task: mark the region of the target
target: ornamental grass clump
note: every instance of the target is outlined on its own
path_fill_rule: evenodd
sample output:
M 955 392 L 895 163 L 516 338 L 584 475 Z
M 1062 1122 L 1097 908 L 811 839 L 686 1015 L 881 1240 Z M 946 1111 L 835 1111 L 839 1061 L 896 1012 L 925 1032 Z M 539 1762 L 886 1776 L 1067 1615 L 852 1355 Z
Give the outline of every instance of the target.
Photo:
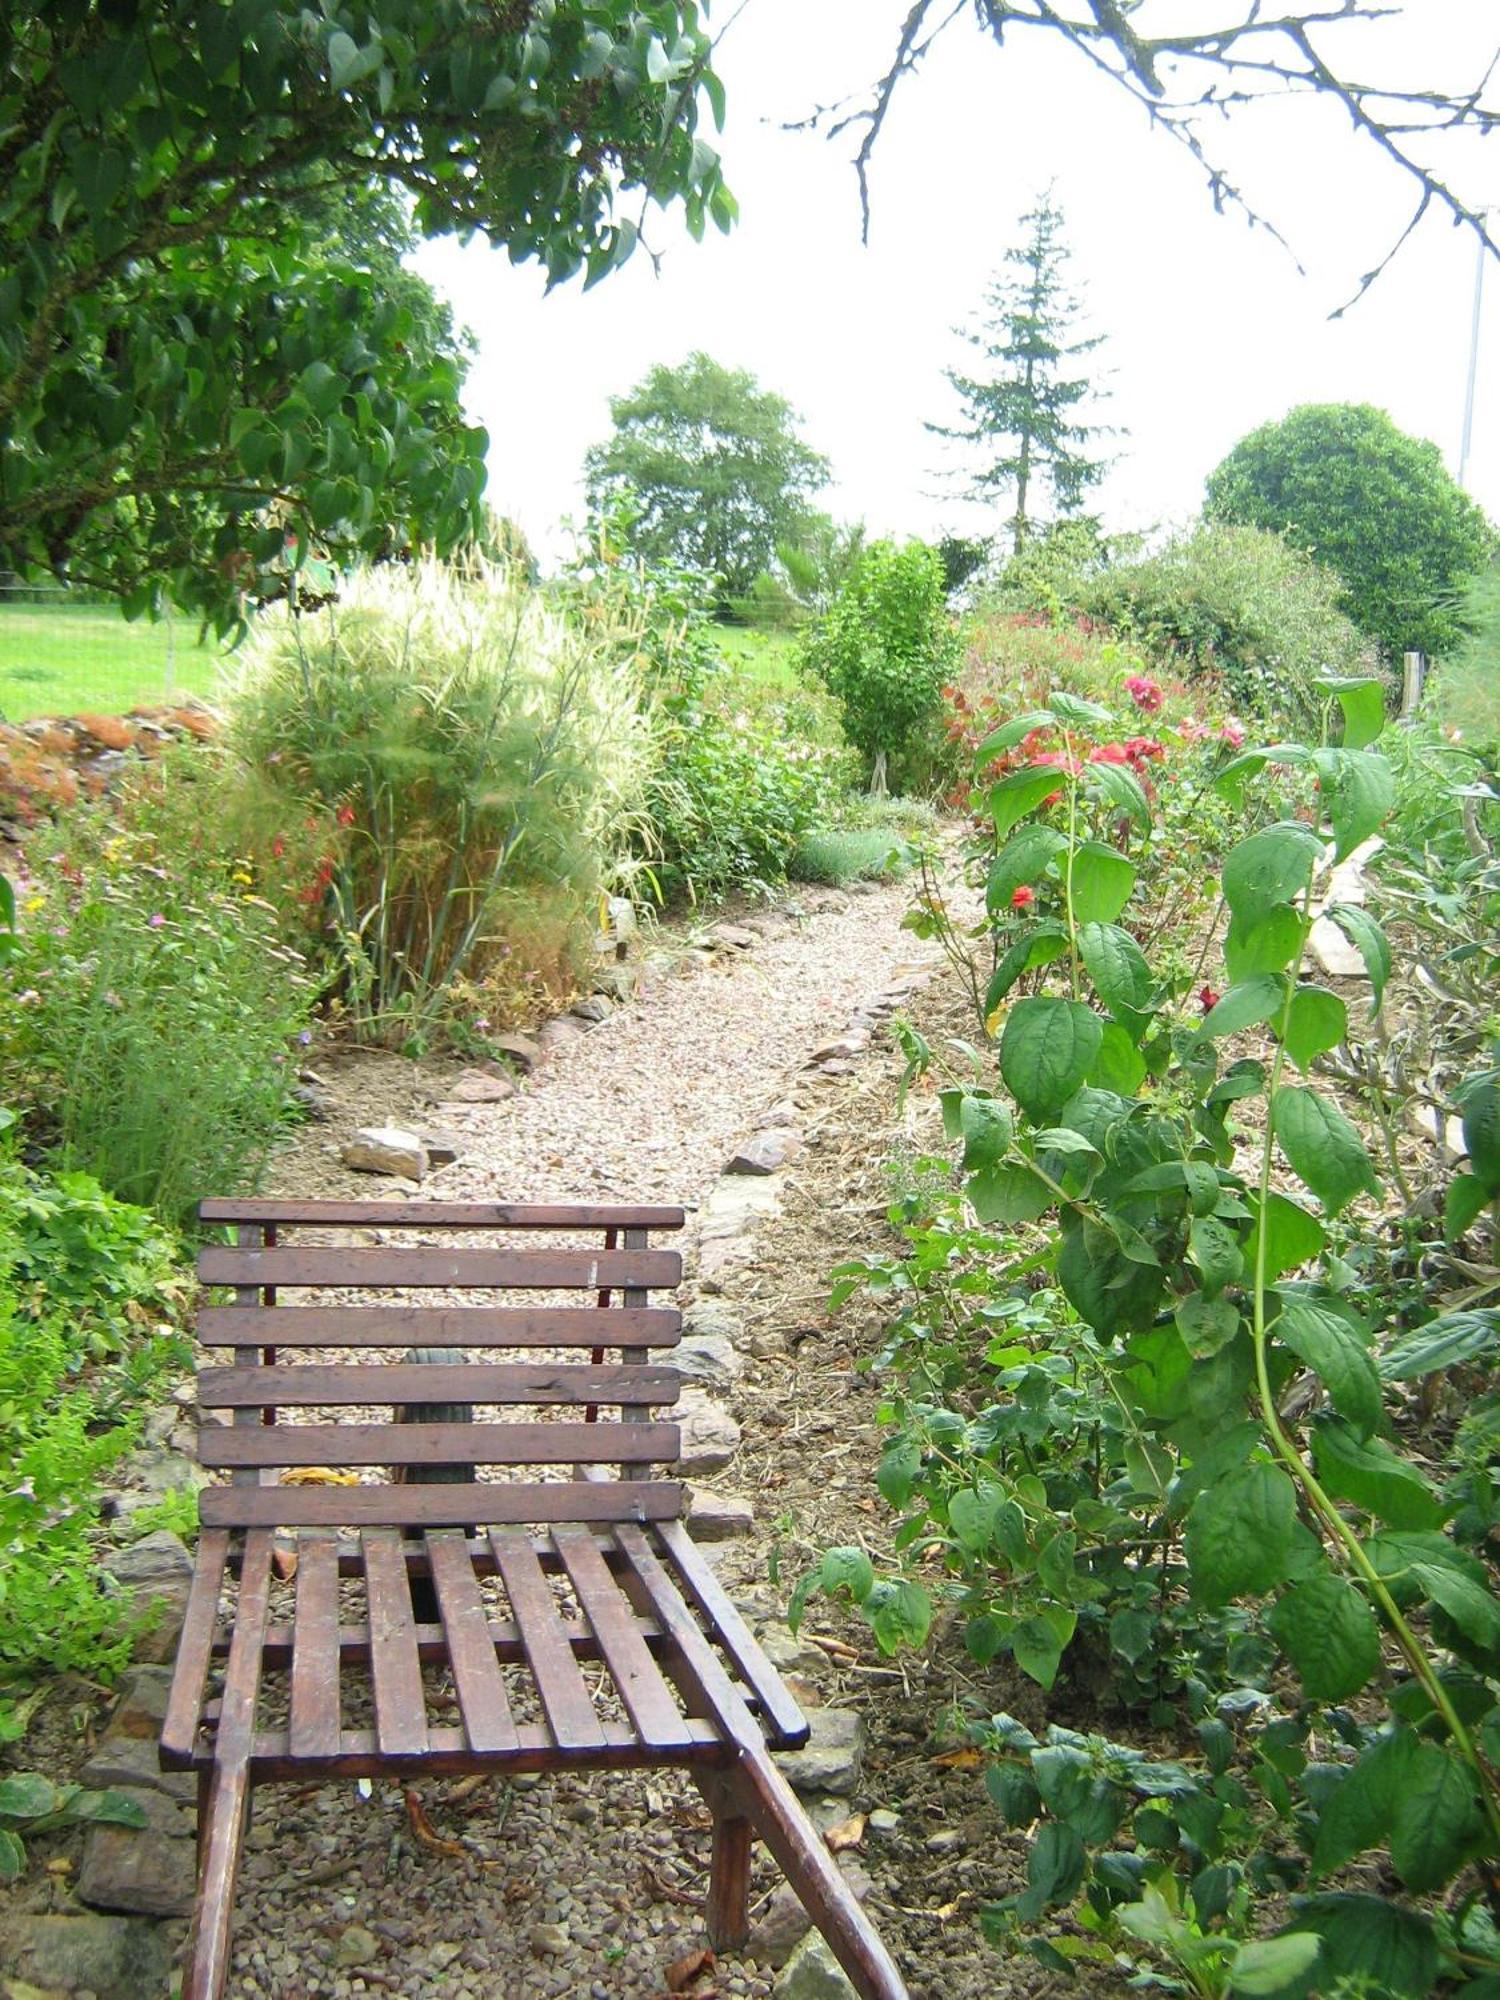
M 567 987 L 610 856 L 629 837 L 647 770 L 648 735 L 627 669 L 575 625 L 558 618 L 508 568 L 469 566 L 462 575 L 432 560 L 360 573 L 328 610 L 314 617 L 270 614 L 258 627 L 230 713 L 233 745 L 283 799 L 288 821 L 331 820 L 333 836 L 317 877 L 321 954 L 336 997 L 360 1038 L 405 1046 L 419 1044 L 434 1027 L 460 980 L 470 992 L 494 972 L 507 991 Z M 534 900 L 549 908 L 547 965 L 521 966 L 527 934 L 510 919 Z

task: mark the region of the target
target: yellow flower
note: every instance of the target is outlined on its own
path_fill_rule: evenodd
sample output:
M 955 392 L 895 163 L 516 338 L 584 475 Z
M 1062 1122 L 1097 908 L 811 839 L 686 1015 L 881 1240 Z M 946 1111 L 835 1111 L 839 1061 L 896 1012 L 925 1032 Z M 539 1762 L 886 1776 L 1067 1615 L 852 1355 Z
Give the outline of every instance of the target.
M 44 908 L 46 900 L 43 895 L 37 894 L 26 899 L 23 907 L 27 913 L 33 913 Z

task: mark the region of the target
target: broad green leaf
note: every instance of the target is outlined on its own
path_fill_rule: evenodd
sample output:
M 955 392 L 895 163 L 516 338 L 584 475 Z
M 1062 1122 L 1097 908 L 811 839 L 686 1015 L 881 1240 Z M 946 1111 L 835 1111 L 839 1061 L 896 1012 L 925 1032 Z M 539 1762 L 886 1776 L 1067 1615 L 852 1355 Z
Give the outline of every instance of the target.
M 1299 823 L 1285 821 L 1252 835 L 1235 847 L 1226 858 L 1222 873 L 1223 894 L 1232 915 L 1248 926 L 1256 924 L 1276 906 L 1295 903 L 1306 890 L 1323 847 L 1312 829 Z
M 1283 1040 L 1288 1054 L 1299 1070 L 1306 1074 L 1317 1056 L 1335 1048 L 1346 1039 L 1348 1026 L 1346 1005 L 1339 997 L 1321 988 L 1300 983 L 1294 990 L 1286 1018 Z
M 1235 1232 L 1215 1216 L 1193 1219 L 1190 1225 L 1188 1254 L 1202 1276 L 1204 1294 L 1212 1297 L 1240 1279 L 1245 1268 L 1239 1240 Z
M 992 1032 L 993 1017 L 1007 995 L 1030 965 L 1032 944 L 1037 934 L 1034 929 L 1024 934 L 1008 948 L 997 964 L 986 991 L 984 1006 L 986 1028 Z
M 1326 1234 L 1316 1218 L 1287 1197 L 1274 1192 L 1269 1196 L 1264 1212 L 1266 1279 L 1270 1282 L 1305 1265 L 1320 1254 L 1327 1242 Z M 1246 1252 L 1247 1269 L 1254 1271 L 1257 1266 L 1261 1213 L 1258 1202 L 1252 1197 L 1251 1206 L 1255 1219 Z
M 1390 947 L 1380 926 L 1368 912 L 1355 905 L 1328 904 L 1320 914 L 1341 930 L 1361 954 L 1372 991 L 1371 1018 L 1378 1010 L 1393 967 Z
M 1011 1634 L 1012 1653 L 1020 1669 L 1044 1688 L 1050 1689 L 1054 1682 L 1062 1654 L 1072 1637 L 1076 1624 L 1076 1614 L 1062 1606 L 1046 1606 L 1042 1611 L 1019 1622 Z
M 1013 1226 L 1036 1220 L 1054 1205 L 1057 1198 L 1029 1167 L 1018 1162 L 998 1164 L 974 1174 L 966 1183 L 964 1192 L 978 1220 L 984 1224 L 1001 1224 Z
M 1272 1020 L 1279 1015 L 1286 1002 L 1287 980 L 1279 974 L 1261 974 L 1230 989 L 1210 1011 L 1197 1032 L 1201 1039 L 1216 1039 L 1232 1035 L 1257 1024 Z
M 1348 1981 L 1350 1991 L 1382 1991 L 1400 2000 L 1423 2000 L 1437 1976 L 1438 1954 L 1431 1918 L 1391 1898 L 1373 1895 L 1329 1894 L 1300 1900 L 1290 1930 L 1316 1933 L 1322 1940 L 1320 1978 L 1329 1992 L 1341 1990 L 1339 1982 Z
M 1393 1343 L 1380 1358 L 1379 1373 L 1388 1380 L 1413 1379 L 1493 1354 L 1500 1345 L 1500 1309 L 1454 1311 L 1440 1316 Z
M 974 753 L 974 768 L 977 775 L 981 775 L 995 758 L 1020 744 L 1024 738 L 1038 729 L 1054 727 L 1056 718 L 1047 711 L 1030 711 L 1012 719 L 989 734 L 981 741 Z
M 1327 1569 L 1305 1582 L 1294 1584 L 1280 1596 L 1270 1612 L 1269 1628 L 1300 1677 L 1307 1699 L 1332 1702 L 1347 1701 L 1360 1691 L 1377 1671 L 1380 1661 L 1379 1629 L 1367 1599 L 1355 1584 Z
M 1455 1754 L 1432 1743 L 1421 1742 L 1412 1755 L 1395 1804 L 1394 1820 L 1389 1846 L 1393 1866 L 1409 1888 L 1419 1894 L 1440 1889 L 1467 1859 L 1482 1829 L 1472 1772 Z
M 142 1827 L 147 1824 L 146 1812 L 139 1798 L 116 1787 L 99 1791 L 83 1791 L 71 1803 L 70 1810 L 79 1820 L 94 1823 Z
M 1050 864 L 1067 850 L 1067 838 L 1058 828 L 1035 822 L 1012 835 L 991 866 L 986 888 L 986 907 L 991 918 L 1010 910 L 1015 890 L 1023 886 L 1033 887 L 1044 879 Z
M 1378 1438 L 1363 1439 L 1339 1417 L 1323 1417 L 1313 1428 L 1314 1453 L 1319 1477 L 1332 1497 L 1350 1502 L 1397 1529 L 1433 1529 L 1441 1524 L 1442 1509 L 1437 1497 L 1419 1470 Z
M 1019 1104 L 1034 1119 L 1053 1119 L 1083 1082 L 1102 1040 L 1103 1022 L 1091 1009 L 1079 1002 L 1037 995 L 1018 1002 L 1007 1018 L 999 1053 L 1000 1074 Z
M 1137 1035 L 1144 1027 L 1154 984 L 1149 965 L 1136 940 L 1120 927 L 1106 923 L 1085 923 L 1078 934 L 1079 952 L 1100 999 L 1114 1016 Z
M 1099 704 L 1065 690 L 1055 689 L 1049 692 L 1047 704 L 1052 716 L 1071 726 L 1083 728 L 1095 727 L 1107 724 L 1111 721 L 1110 710 Z
M 1238 1947 L 1228 1969 L 1232 1993 L 1249 1996 L 1267 1996 L 1279 1994 L 1292 1983 L 1303 1979 L 1312 1971 L 1321 1954 L 1321 1940 L 1311 1933 L 1281 1935 L 1269 1939 L 1246 1942 Z
M 58 1787 L 43 1774 L 31 1772 L 22 1772 L 0 1779 L 0 1817 L 16 1820 L 27 1820 L 44 1818 L 57 1811 L 60 1804 Z
M 1009 774 L 989 791 L 989 808 L 995 825 L 997 838 L 1002 839 L 1045 798 L 1055 791 L 1065 790 L 1073 781 L 1065 769 L 1055 766 L 1029 766 Z
M 1317 1374 L 1339 1415 L 1345 1418 L 1358 1436 L 1366 1439 L 1378 1428 L 1382 1415 L 1380 1376 L 1372 1356 L 1355 1326 L 1331 1305 L 1291 1294 L 1284 1296 L 1271 1333 Z
M 1146 1065 L 1129 1031 L 1117 1022 L 1104 1022 L 1099 1048 L 1087 1073 L 1086 1081 L 1090 1086 L 1128 1098 L 1135 1095 L 1146 1074 Z
M 1472 1172 L 1490 1196 L 1500 1196 L 1500 1075 L 1486 1075 L 1482 1077 L 1466 1079 L 1456 1094 L 1460 1105 L 1464 1141 Z
M 1298 910 L 1288 905 L 1278 905 L 1252 923 L 1233 918 L 1227 929 L 1224 942 L 1225 965 L 1231 981 L 1238 983 L 1262 974 L 1283 972 L 1300 960 L 1304 945 L 1305 921 Z
M 1207 1358 L 1218 1352 L 1232 1341 L 1239 1329 L 1241 1318 L 1239 1308 L 1231 1301 L 1221 1298 L 1211 1298 L 1200 1292 L 1194 1292 L 1179 1300 L 1174 1310 L 1174 1318 L 1185 1347 L 1195 1359 Z
M 1305 1086 L 1284 1086 L 1275 1092 L 1271 1105 L 1271 1124 L 1284 1154 L 1295 1173 L 1332 1214 L 1338 1214 L 1358 1192 L 1378 1192 L 1379 1184 L 1370 1157 L 1356 1129 L 1331 1100 Z
M 1151 819 L 1150 806 L 1143 788 L 1134 773 L 1119 765 L 1100 763 L 1087 765 L 1084 775 L 1114 808 L 1125 814 L 1139 826 L 1148 828 Z
M 1330 677 L 1319 679 L 1318 685 L 1337 699 L 1344 716 L 1343 747 L 1350 751 L 1363 749 L 1380 735 L 1385 725 L 1385 697 L 1383 684 L 1378 677 Z
M 1087 1860 L 1086 1851 L 1079 1835 L 1069 1826 L 1049 1820 L 1039 1828 L 1030 1848 L 1027 1861 L 1028 1892 L 1040 1902 L 1039 1915 L 1044 1908 L 1069 1904 L 1082 1884 Z
M 25 1869 L 26 1857 L 24 1845 L 18 1836 L 9 1828 L 0 1827 L 0 1884 L 9 1884 L 19 1879 Z
M 1477 1646 L 1500 1655 L 1500 1605 L 1491 1591 L 1468 1574 L 1446 1562 L 1436 1563 L 1415 1560 L 1409 1566 L 1409 1575 L 1448 1616 L 1465 1636 Z
M 1069 1302 L 1084 1320 L 1106 1338 L 1119 1338 L 1150 1326 L 1161 1303 L 1167 1276 L 1157 1263 L 1147 1264 L 1128 1257 L 1113 1234 L 1091 1223 L 1070 1222 L 1063 1229 L 1057 1264 L 1058 1280 Z
M 907 1579 L 877 1585 L 871 1594 L 869 1620 L 874 1635 L 882 1651 L 890 1656 L 903 1648 L 921 1648 L 929 1635 L 932 1619 L 932 1605 L 929 1593 L 920 1585 Z
M 1343 861 L 1384 823 L 1395 803 L 1395 778 L 1388 761 L 1378 753 L 1360 750 L 1340 750 L 1321 753 L 1324 797 L 1335 836 L 1335 861 Z
M 878 1490 L 892 1508 L 900 1511 L 907 1505 L 921 1465 L 921 1451 L 916 1439 L 899 1433 L 887 1441 L 877 1466 L 876 1479 Z
M 1444 1202 L 1444 1234 L 1446 1242 L 1453 1244 L 1466 1233 L 1484 1210 L 1489 1206 L 1492 1196 L 1481 1181 L 1474 1174 L 1459 1174 L 1449 1183 Z
M 987 1487 L 979 1491 L 963 1490 L 953 1494 L 948 1501 L 948 1520 L 950 1528 L 961 1546 L 970 1553 L 980 1553 L 993 1543 L 1000 1511 L 1008 1504 L 1004 1491 L 997 1487 Z
M 1262 1462 L 1242 1467 L 1199 1494 L 1188 1516 L 1185 1545 L 1194 1596 L 1211 1608 L 1218 1609 L 1240 1595 L 1265 1593 L 1281 1579 L 1295 1521 L 1296 1495 L 1291 1480 L 1280 1468 Z
M 841 1589 L 847 1589 L 856 1603 L 863 1603 L 868 1597 L 875 1581 L 874 1568 L 869 1556 L 858 1547 L 846 1546 L 832 1549 L 826 1552 L 819 1567 L 818 1576 L 825 1591 L 831 1594 Z
M 965 1091 L 960 1094 L 957 1110 L 958 1135 L 964 1142 L 962 1165 L 967 1173 L 992 1166 L 1004 1157 L 1012 1142 L 1014 1126 L 1009 1108 L 997 1099 Z M 948 1108 L 945 1102 L 945 1123 Z
M 1315 1878 L 1333 1873 L 1363 1851 L 1385 1843 L 1394 1822 L 1396 1803 L 1418 1742 L 1411 1730 L 1399 1729 L 1379 1736 L 1367 1746 L 1321 1808 L 1310 1864 Z
M 1074 922 L 1080 927 L 1092 924 L 1112 924 L 1128 902 L 1137 874 L 1135 865 L 1114 849 L 1098 842 L 1083 842 L 1074 852 L 1070 867 L 1064 866 L 1063 874 Z

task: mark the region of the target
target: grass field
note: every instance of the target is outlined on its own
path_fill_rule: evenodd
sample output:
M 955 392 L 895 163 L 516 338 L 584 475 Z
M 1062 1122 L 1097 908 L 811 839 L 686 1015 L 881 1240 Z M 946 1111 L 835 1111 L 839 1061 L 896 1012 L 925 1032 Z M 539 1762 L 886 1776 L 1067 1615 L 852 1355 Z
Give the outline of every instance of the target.
M 94 712 L 112 713 L 189 696 L 213 698 L 224 656 L 212 640 L 200 646 L 196 623 L 180 616 L 154 623 L 126 621 L 114 606 L 53 605 L 44 603 L 0 603 L 0 719 L 13 723 L 40 716 Z
M 721 625 L 715 628 L 716 643 L 723 658 L 751 679 L 771 687 L 793 689 L 799 685 L 794 661 L 798 642 L 797 634 L 742 626 Z

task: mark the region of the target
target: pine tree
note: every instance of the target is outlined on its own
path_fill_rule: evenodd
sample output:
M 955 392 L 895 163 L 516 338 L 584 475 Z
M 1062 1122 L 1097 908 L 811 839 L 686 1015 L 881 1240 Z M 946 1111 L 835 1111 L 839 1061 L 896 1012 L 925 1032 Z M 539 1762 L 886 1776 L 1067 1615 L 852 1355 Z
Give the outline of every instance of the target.
M 983 355 L 987 367 L 977 375 L 944 370 L 966 408 L 963 426 L 926 425 L 936 434 L 993 454 L 981 468 L 965 476 L 968 493 L 984 501 L 1013 489 L 1014 504 L 1010 525 L 1016 549 L 1024 544 L 1036 523 L 1035 484 L 1045 478 L 1057 514 L 1078 514 L 1088 492 L 1102 477 L 1108 461 L 1090 454 L 1087 447 L 1104 432 L 1078 421 L 1079 410 L 1096 386 L 1086 377 L 1062 378 L 1064 364 L 1101 346 L 1103 336 L 1069 340 L 1081 303 L 1064 283 L 1063 268 L 1070 254 L 1063 239 L 1063 217 L 1048 191 L 1021 221 L 1030 229 L 1024 244 L 1006 251 L 1005 260 L 1017 273 L 1002 272 L 991 282 L 978 326 L 956 331 Z

